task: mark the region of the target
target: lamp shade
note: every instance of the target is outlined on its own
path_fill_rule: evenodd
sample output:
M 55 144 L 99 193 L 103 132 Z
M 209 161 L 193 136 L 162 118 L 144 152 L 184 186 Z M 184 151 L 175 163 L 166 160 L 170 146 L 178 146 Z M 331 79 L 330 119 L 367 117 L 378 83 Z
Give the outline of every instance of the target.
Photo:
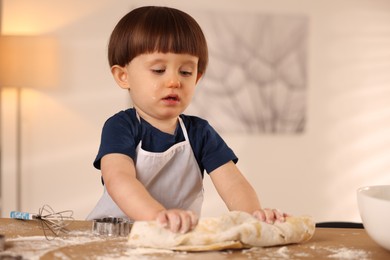
M 54 38 L 43 36 L 36 36 L 2 35 L 0 38 L 0 87 L 20 87 L 43 88 L 53 88 L 58 82 L 58 47 Z

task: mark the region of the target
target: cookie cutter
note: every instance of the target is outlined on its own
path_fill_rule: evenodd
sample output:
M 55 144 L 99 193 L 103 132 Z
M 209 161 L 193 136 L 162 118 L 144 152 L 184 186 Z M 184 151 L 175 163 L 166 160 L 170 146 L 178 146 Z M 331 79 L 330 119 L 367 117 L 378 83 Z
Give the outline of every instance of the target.
M 125 219 L 121 218 L 109 217 L 104 217 L 106 218 L 97 219 L 93 220 L 92 231 L 92 233 L 96 235 L 111 236 L 125 236 L 129 235 L 132 223 L 129 221 Z

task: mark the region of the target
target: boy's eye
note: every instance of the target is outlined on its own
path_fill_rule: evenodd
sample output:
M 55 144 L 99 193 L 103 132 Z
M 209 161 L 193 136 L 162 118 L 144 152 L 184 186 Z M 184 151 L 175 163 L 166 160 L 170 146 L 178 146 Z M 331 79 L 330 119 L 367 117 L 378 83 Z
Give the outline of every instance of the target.
M 165 72 L 165 69 L 152 69 L 152 73 L 153 72 L 157 74 L 161 74 Z
M 191 76 L 192 75 L 192 71 L 185 71 L 184 70 L 180 71 L 181 74 L 185 76 Z

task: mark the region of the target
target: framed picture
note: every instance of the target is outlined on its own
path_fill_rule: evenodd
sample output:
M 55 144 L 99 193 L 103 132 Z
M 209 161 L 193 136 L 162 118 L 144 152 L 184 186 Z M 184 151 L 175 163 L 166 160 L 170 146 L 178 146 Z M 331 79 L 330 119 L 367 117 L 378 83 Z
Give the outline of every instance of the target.
M 209 65 L 206 73 L 199 83 L 192 103 L 186 112 L 207 119 L 216 130 L 222 133 L 285 133 L 298 134 L 304 131 L 306 123 L 307 58 L 307 48 L 308 18 L 303 15 L 248 13 L 205 12 L 194 16 L 200 24 L 206 36 L 209 47 Z

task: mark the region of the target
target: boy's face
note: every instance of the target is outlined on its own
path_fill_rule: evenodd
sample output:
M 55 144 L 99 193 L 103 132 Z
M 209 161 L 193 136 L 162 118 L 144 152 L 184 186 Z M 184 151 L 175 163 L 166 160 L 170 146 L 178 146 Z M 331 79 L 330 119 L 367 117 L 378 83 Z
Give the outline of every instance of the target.
M 134 106 L 141 117 L 148 121 L 176 119 L 188 106 L 193 96 L 196 84 L 200 76 L 197 71 L 198 63 L 198 57 L 187 54 L 164 53 L 154 52 L 155 53 L 144 54 L 137 56 L 125 67 L 113 66 L 112 72 L 118 84 L 123 88 L 129 89 Z

